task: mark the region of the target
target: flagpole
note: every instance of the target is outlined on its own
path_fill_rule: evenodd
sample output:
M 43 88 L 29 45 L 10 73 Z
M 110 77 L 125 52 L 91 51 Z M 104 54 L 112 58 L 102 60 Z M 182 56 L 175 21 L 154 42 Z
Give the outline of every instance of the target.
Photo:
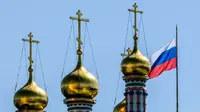
M 179 82 L 178 77 L 179 79 L 178 74 L 178 27 L 176 24 L 176 56 L 177 54 L 176 63 L 176 112 L 179 112 L 179 96 L 178 98 L 179 94 L 179 90 L 178 92 L 179 89 L 179 87 L 178 83 L 179 85 L 178 80 Z

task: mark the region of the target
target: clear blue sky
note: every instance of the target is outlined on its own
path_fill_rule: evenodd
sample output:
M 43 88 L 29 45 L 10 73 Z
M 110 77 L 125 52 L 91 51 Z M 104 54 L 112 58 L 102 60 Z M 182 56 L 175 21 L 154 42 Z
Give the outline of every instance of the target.
M 20 58 L 21 50 L 23 43 L 20 39 L 27 38 L 28 32 L 33 32 L 34 38 L 40 40 L 40 50 L 47 86 L 49 99 L 49 103 L 46 109 L 49 112 L 65 112 L 68 107 L 62 103 L 64 98 L 60 91 L 61 72 L 63 67 L 64 58 L 71 22 L 68 16 L 74 16 L 79 8 L 83 13 L 83 17 L 91 19 L 88 24 L 99 75 L 100 79 L 100 90 L 97 98 L 97 103 L 94 107 L 94 112 L 112 112 L 118 76 L 121 60 L 120 54 L 123 52 L 128 13 L 127 9 L 132 7 L 133 3 L 137 2 L 140 8 L 144 13 L 143 17 L 149 55 L 170 42 L 175 35 L 175 25 L 178 24 L 179 28 L 179 39 L 180 87 L 180 112 L 199 112 L 199 102 L 200 98 L 198 94 L 200 92 L 199 85 L 199 77 L 198 73 L 199 65 L 199 59 L 200 55 L 198 45 L 200 41 L 198 37 L 199 33 L 200 20 L 199 11 L 200 9 L 198 0 L 192 0 L 188 1 L 180 0 L 134 0 L 86 0 L 41 0 L 0 0 L 0 37 L 1 41 L 0 48 L 0 70 L 1 74 L 0 83 L 0 112 L 14 112 L 16 109 L 13 104 L 14 89 L 16 81 Z M 175 70 L 163 73 L 161 77 L 151 80 L 147 82 L 148 95 L 147 100 L 147 112 L 175 112 Z M 74 40 L 71 40 L 67 58 L 67 63 L 65 67 L 65 74 L 71 71 L 74 67 L 76 63 L 74 44 Z M 89 45 L 89 41 L 86 41 L 86 48 L 88 51 L 85 57 L 84 62 L 85 67 L 96 76 Z M 19 80 L 18 89 L 26 83 L 27 79 L 24 57 L 23 57 Z M 44 88 L 42 78 L 42 76 L 38 61 L 36 72 L 36 82 L 40 87 Z M 124 98 L 124 83 L 120 77 L 120 83 L 117 98 L 117 102 Z M 141 52 L 145 55 L 144 38 L 142 31 L 139 40 L 139 47 Z M 132 47 L 132 35 L 129 30 L 127 46 Z M 28 50 L 28 43 L 26 47 Z

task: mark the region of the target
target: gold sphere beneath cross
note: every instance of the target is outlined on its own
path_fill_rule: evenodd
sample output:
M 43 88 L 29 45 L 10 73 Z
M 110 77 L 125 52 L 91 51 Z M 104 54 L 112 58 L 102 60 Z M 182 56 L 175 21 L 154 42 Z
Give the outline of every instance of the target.
M 82 50 L 80 49 L 81 50 L 77 50 L 77 54 L 80 55 L 82 54 Z

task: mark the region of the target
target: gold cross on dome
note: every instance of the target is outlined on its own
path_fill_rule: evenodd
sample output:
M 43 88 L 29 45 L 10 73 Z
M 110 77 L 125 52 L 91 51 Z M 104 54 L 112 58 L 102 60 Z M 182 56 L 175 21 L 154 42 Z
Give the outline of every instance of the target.
M 75 14 L 77 14 L 79 18 L 83 15 L 82 14 L 80 10 L 77 10 L 79 11 Z
M 78 50 L 81 50 L 81 43 L 82 45 L 81 36 L 81 21 L 88 22 L 90 21 L 87 19 L 81 18 L 82 14 L 83 15 L 79 9 L 78 12 L 75 13 L 79 16 L 77 17 L 70 17 L 70 19 L 75 20 L 79 21 L 78 22 L 78 35 L 77 39 L 78 43 Z
M 137 10 L 138 7 L 136 3 L 133 5 L 133 8 L 135 9 L 128 9 L 129 12 L 134 12 L 134 27 L 133 25 L 135 33 L 134 38 L 136 40 L 138 39 L 136 38 L 138 29 L 137 28 L 137 13 L 143 14 L 142 13 L 144 12 L 142 11 Z
M 38 40 L 34 40 L 32 39 L 33 37 L 32 33 L 30 32 L 28 36 L 29 36 L 29 39 L 24 39 L 23 37 L 22 41 L 27 42 L 29 42 L 30 46 L 30 56 L 28 58 L 30 62 L 30 67 L 32 67 L 33 60 L 32 59 L 32 43 L 37 43 L 38 45 L 39 41 Z
M 129 53 L 127 54 L 121 54 L 121 56 L 129 56 L 131 53 L 132 51 L 129 47 L 126 51 Z

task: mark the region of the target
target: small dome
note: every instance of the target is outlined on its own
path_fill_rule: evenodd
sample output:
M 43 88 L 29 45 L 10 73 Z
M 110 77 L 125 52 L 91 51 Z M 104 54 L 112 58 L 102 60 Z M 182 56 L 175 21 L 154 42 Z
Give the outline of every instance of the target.
M 121 70 L 125 76 L 129 76 L 130 75 L 134 77 L 132 78 L 139 78 L 139 79 L 141 78 L 147 80 L 148 80 L 148 74 L 150 71 L 150 63 L 148 59 L 140 53 L 140 52 L 137 47 L 137 44 L 136 46 L 135 44 L 134 49 L 131 54 L 124 59 L 121 63 Z
M 17 109 L 22 110 L 26 109 L 30 110 L 28 109 L 35 110 L 42 110 L 47 106 L 48 102 L 48 98 L 46 92 L 39 87 L 38 87 L 34 81 L 29 79 L 28 83 L 23 87 L 16 92 L 14 96 L 14 105 L 15 105 Z
M 114 112 L 126 112 L 126 99 L 124 98 L 120 103 L 116 105 L 113 111 Z
M 77 99 L 88 100 L 91 102 L 95 103 L 94 97 L 98 94 L 98 92 L 99 86 L 98 88 L 98 83 L 97 79 L 82 66 L 80 58 L 77 65 L 77 66 L 73 71 L 63 78 L 61 85 L 61 89 L 62 93 L 66 98 L 68 100 L 73 101 Z

